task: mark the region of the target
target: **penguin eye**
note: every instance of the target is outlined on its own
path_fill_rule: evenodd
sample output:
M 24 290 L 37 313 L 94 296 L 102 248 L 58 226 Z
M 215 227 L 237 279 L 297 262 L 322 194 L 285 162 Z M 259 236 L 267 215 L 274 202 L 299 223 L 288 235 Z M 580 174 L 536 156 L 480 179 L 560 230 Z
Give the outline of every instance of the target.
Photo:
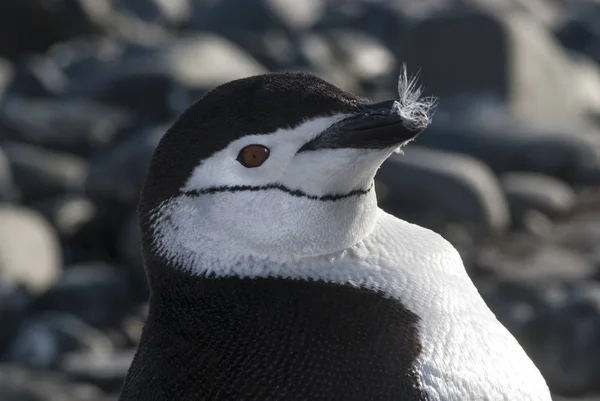
M 249 145 L 243 148 L 239 153 L 237 159 L 244 167 L 251 168 L 258 167 L 262 165 L 267 159 L 269 157 L 270 151 L 267 147 L 260 145 L 253 144 L 255 145 Z

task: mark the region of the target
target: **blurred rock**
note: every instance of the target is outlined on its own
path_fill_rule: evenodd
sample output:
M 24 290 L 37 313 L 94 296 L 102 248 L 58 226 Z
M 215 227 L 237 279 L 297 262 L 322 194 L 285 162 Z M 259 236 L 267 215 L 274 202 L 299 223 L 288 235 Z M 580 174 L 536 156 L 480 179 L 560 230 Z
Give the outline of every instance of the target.
M 65 268 L 62 275 L 57 283 L 37 299 L 34 306 L 37 310 L 48 311 L 57 311 L 70 314 L 95 327 L 116 327 L 127 313 L 132 301 L 132 295 L 129 280 L 124 272 L 103 263 L 88 263 Z
M 14 77 L 9 87 L 10 93 L 17 94 L 21 96 L 34 97 L 44 97 L 59 96 L 63 94 L 67 88 L 68 83 L 67 78 L 61 68 L 54 60 L 35 54 L 22 57 L 17 61 Z
M 7 347 L 16 334 L 21 323 L 28 313 L 32 300 L 30 293 L 22 286 L 7 285 L 0 282 L 0 324 L 2 328 L 0 331 L 0 357 L 5 353 Z
M 92 160 L 89 176 L 86 185 L 86 194 L 93 199 L 113 200 L 132 208 L 135 206 L 155 148 L 169 126 L 156 127 L 139 133 L 109 149 L 102 152 Z
M 141 250 L 141 234 L 138 217 L 136 212 L 132 212 L 126 219 L 120 231 L 118 242 L 118 247 L 119 255 L 123 262 L 132 267 L 134 271 L 134 276 L 137 280 L 139 285 L 144 286 L 146 285 L 146 275 Z
M 5 361 L 25 366 L 34 367 L 40 369 L 47 369 L 56 368 L 64 354 L 84 350 L 89 350 L 97 355 L 102 355 L 113 350 L 112 342 L 106 336 L 75 317 L 64 313 L 45 313 L 25 320 L 20 326 L 4 357 Z
M 502 186 L 510 207 L 514 223 L 518 226 L 523 226 L 525 217 L 529 211 L 537 211 L 542 213 L 551 218 L 554 218 L 565 214 L 572 210 L 575 204 L 575 193 L 568 185 L 554 178 L 539 174 L 525 173 L 508 173 L 500 176 Z
M 0 202 L 7 201 L 11 199 L 15 196 L 15 190 L 13 184 L 12 173 L 8 159 L 5 154 L 1 146 L 0 147 Z
M 600 285 L 596 283 L 588 283 L 573 288 L 563 302 L 556 305 L 545 313 L 541 314 L 527 324 L 523 331 L 524 335 L 519 339 L 544 376 L 553 390 L 561 394 L 582 395 L 595 391 L 600 390 L 600 333 Z
M 162 49 L 126 59 L 120 69 L 122 74 L 127 75 L 142 76 L 148 73 L 153 74 L 160 74 L 170 77 L 176 82 L 186 87 L 208 89 L 234 79 L 268 72 L 243 50 L 227 40 L 216 35 L 207 33 L 188 36 L 180 39 L 174 43 L 170 43 Z
M 0 54 L 15 57 L 30 52 L 43 52 L 53 44 L 80 35 L 89 35 L 100 31 L 100 27 L 110 7 L 108 0 L 57 0 L 52 2 L 33 0 L 33 1 L 4 3 L 0 15 L 0 25 L 3 29 L 3 35 L 0 35 Z
M 579 252 L 592 253 L 600 249 L 600 213 L 591 212 L 582 214 L 560 224 L 556 225 L 553 235 L 553 242 L 559 244 L 569 247 Z
M 157 22 L 174 26 L 179 26 L 185 23 L 189 18 L 192 11 L 192 2 L 189 0 L 122 0 L 113 4 L 116 10 L 129 12 L 144 20 L 152 22 Z
M 60 250 L 56 233 L 44 218 L 34 211 L 15 206 L 0 206 L 0 281 L 7 283 L 22 283 L 32 292 L 42 292 L 52 285 L 60 273 L 61 259 Z
M 19 98 L 11 98 L 6 101 L 1 110 L 4 124 L 13 128 L 12 139 L 44 147 L 85 156 L 111 143 L 126 129 L 131 125 L 131 118 L 129 113 L 97 103 L 85 100 L 35 100 Z
M 63 192 L 72 193 L 81 193 L 83 189 L 88 170 L 87 163 L 82 159 L 73 155 L 54 151 L 26 144 L 6 143 L 4 149 L 12 167 L 15 182 L 19 189 L 24 201 L 29 201 L 49 197 Z
M 593 117 L 600 116 L 600 68 L 596 62 L 584 57 L 572 57 L 573 71 L 571 74 L 575 82 L 574 87 L 572 91 L 577 95 L 577 99 L 583 112 Z
M 30 206 L 43 214 L 53 225 L 61 237 L 71 237 L 80 232 L 80 230 L 96 218 L 96 208 L 93 202 L 83 196 L 66 194 L 38 201 Z
M 262 32 L 276 30 L 290 32 L 307 29 L 316 24 L 323 15 L 325 10 L 324 2 L 316 0 L 298 2 L 291 0 L 222 0 L 217 2 L 203 1 L 197 3 L 196 10 L 193 18 L 195 27 L 200 30 L 208 30 L 226 34 L 235 31 L 242 32 L 247 31 Z
M 600 149 L 600 137 L 597 133 L 575 125 L 569 129 L 565 124 L 557 124 L 553 127 L 535 126 L 512 120 L 508 116 L 501 114 L 472 116 L 466 115 L 456 119 L 438 118 L 425 134 L 419 137 L 418 145 L 443 150 L 467 154 L 482 160 L 498 174 L 509 172 L 535 172 L 559 178 L 572 185 L 585 184 L 583 170 L 589 170 L 590 166 L 599 165 L 598 156 Z
M 411 68 L 419 68 L 426 91 L 444 99 L 466 93 L 475 93 L 491 94 L 501 100 L 513 114 L 523 118 L 541 121 L 562 121 L 579 117 L 582 113 L 573 90 L 574 82 L 570 73 L 570 65 L 564 52 L 552 37 L 534 17 L 521 12 L 509 12 L 505 11 L 472 11 L 468 13 L 446 13 L 426 19 L 408 33 L 403 50 L 401 54 Z
M 7 60 L 0 58 L 0 98 L 1 100 L 6 89 L 10 84 L 13 78 L 15 72 L 12 64 Z
M 529 282 L 541 287 L 550 286 L 554 283 L 563 284 L 581 282 L 598 278 L 599 272 L 593 264 L 583 256 L 573 251 L 553 245 L 540 245 L 528 248 L 519 248 L 508 246 L 486 246 L 478 251 L 477 262 L 479 268 L 492 273 L 498 280 L 518 282 Z
M 4 365 L 0 365 L 0 398 L 5 401 L 116 401 L 116 397 L 109 397 L 101 393 L 100 390 L 88 384 L 68 382 L 64 376 L 54 373 L 43 372 L 24 369 L 26 368 Z
M 396 64 L 394 56 L 376 37 L 363 33 L 357 30 L 345 29 L 327 30 L 326 35 L 332 43 L 334 51 L 341 66 L 345 66 L 352 75 L 360 80 L 367 81 L 383 77 L 392 77 L 393 83 L 397 77 Z
M 66 373 L 71 377 L 80 381 L 91 383 L 108 392 L 119 392 L 133 358 L 135 350 L 106 355 L 98 355 L 90 353 L 75 353 L 65 358 L 61 364 L 61 370 Z
M 407 150 L 405 155 L 394 155 L 383 164 L 378 173 L 377 179 L 382 185 L 378 186 L 377 191 L 382 200 L 382 206 L 392 213 L 401 216 L 421 216 L 420 223 L 430 227 L 439 227 L 456 222 L 470 226 L 482 233 L 502 233 L 509 225 L 509 214 L 507 205 L 498 182 L 493 174 L 486 166 L 474 159 L 464 156 L 425 149 L 412 145 Z

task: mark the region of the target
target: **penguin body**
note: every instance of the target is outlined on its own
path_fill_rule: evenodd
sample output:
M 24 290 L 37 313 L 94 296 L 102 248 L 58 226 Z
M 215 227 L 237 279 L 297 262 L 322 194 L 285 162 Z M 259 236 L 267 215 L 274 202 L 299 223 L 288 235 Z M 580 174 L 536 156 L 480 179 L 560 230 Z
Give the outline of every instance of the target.
M 259 400 L 435 401 L 440 400 L 550 400 L 548 389 L 540 373 L 515 340 L 488 309 L 466 273 L 458 252 L 439 235 L 396 218 L 378 209 L 372 180 L 379 165 L 398 147 L 413 139 L 428 123 L 426 106 L 409 80 L 401 81 L 400 101 L 369 103 L 309 75 L 286 73 L 248 78 L 218 87 L 185 112 L 164 137 L 156 151 L 140 201 L 144 257 L 152 292 L 148 320 L 120 398 L 124 401 Z

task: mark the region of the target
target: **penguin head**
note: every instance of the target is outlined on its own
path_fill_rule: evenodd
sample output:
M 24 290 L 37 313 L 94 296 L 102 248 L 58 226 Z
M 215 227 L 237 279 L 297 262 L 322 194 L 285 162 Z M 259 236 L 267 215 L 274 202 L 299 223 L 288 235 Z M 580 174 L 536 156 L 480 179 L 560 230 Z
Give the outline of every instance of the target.
M 246 256 L 278 259 L 317 256 L 347 248 L 364 238 L 374 227 L 377 209 L 373 180 L 378 167 L 396 149 L 414 138 L 429 122 L 426 104 L 418 101 L 419 96 L 406 90 L 404 99 L 373 103 L 344 91 L 314 76 L 302 73 L 274 73 L 237 80 L 215 88 L 187 109 L 166 133 L 156 149 L 141 196 L 139 209 L 145 253 L 150 252 L 190 269 L 197 260 L 237 258 Z

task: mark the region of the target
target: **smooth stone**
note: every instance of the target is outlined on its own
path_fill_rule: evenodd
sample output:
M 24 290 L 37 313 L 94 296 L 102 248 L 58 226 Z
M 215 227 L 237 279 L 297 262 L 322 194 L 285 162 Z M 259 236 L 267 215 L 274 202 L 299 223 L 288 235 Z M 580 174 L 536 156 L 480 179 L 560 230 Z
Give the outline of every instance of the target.
M 136 211 L 130 213 L 123 223 L 118 238 L 118 243 L 117 248 L 121 259 L 126 265 L 132 269 L 132 277 L 135 281 L 136 286 L 144 299 L 148 295 L 147 280 L 141 248 L 141 231 L 139 226 L 139 222 Z
M 75 353 L 68 355 L 61 361 L 60 370 L 65 373 L 70 377 L 79 381 L 84 381 L 92 384 L 108 392 L 117 392 L 119 391 L 134 357 L 135 350 L 121 351 L 116 353 L 100 355 L 84 352 Z
M 596 279 L 600 277 L 598 270 L 586 257 L 574 251 L 554 245 L 538 244 L 531 246 L 515 246 L 514 241 L 513 244 L 498 245 L 482 247 L 478 252 L 477 261 L 479 268 L 490 272 L 497 278 L 503 280 L 534 282 L 541 286 L 546 284 L 558 283 L 562 284 L 582 282 Z
M 100 20 L 105 16 L 105 12 L 109 7 L 109 0 L 58 0 L 50 2 L 35 0 L 28 1 L 4 2 L 0 16 L 0 24 L 3 28 L 3 34 L 0 39 L 0 54 L 6 55 L 10 58 L 15 58 L 30 53 L 42 53 L 54 44 L 76 36 L 98 33 Z
M 483 163 L 465 156 L 427 149 L 411 145 L 404 155 L 393 155 L 384 163 L 375 178 L 380 184 L 378 190 L 382 205 L 392 213 L 401 216 L 420 214 L 426 215 L 426 219 L 418 222 L 430 227 L 442 227 L 453 222 L 467 225 L 481 233 L 503 233 L 509 225 L 509 213 L 507 204 L 496 177 Z
M 86 161 L 74 155 L 50 150 L 28 144 L 10 143 L 3 146 L 12 168 L 14 180 L 20 191 L 23 201 L 34 201 L 61 193 L 81 193 L 83 190 L 88 168 Z
M 345 66 L 351 74 L 360 80 L 367 81 L 382 78 L 391 78 L 393 83 L 397 78 L 396 60 L 391 51 L 379 41 L 376 37 L 357 30 L 345 29 L 334 29 L 326 31 L 325 34 L 331 42 L 335 53 L 339 60 L 340 65 Z
M 55 372 L 50 372 L 24 368 L 6 364 L 0 364 L 0 394 L 2 397 L 2 401 L 116 401 L 117 397 L 112 397 L 102 393 L 99 389 L 89 384 L 72 382 L 68 380 L 65 376 Z
M 0 99 L 2 99 L 4 95 L 6 90 L 10 85 L 14 77 L 15 73 L 15 69 L 10 61 L 2 58 L 0 58 Z
M 129 306 L 133 307 L 130 281 L 126 273 L 121 270 L 100 262 L 95 263 L 84 263 L 74 266 L 69 266 L 64 269 L 62 275 L 54 286 L 50 288 L 36 300 L 34 307 L 41 311 L 55 311 L 72 315 L 95 327 L 113 327 L 118 326 L 123 318 L 127 315 Z
M 452 119 L 437 114 L 432 125 L 417 141 L 420 146 L 470 155 L 483 161 L 498 174 L 509 172 L 534 172 L 558 178 L 573 186 L 582 184 L 582 171 L 597 160 L 596 154 L 600 149 L 600 134 L 587 126 L 556 124 L 552 127 L 546 124 L 533 125 L 527 122 L 514 120 L 509 116 L 502 113 L 496 114 L 481 114 L 455 115 Z
M 571 66 L 566 53 L 543 25 L 528 13 L 508 10 L 470 9 L 466 12 L 439 13 L 425 19 L 407 33 L 401 54 L 410 68 L 419 69 L 427 94 L 434 94 L 444 99 L 467 93 L 491 94 L 501 100 L 511 114 L 528 120 L 548 122 L 560 122 L 577 118 L 584 114 L 573 90 L 574 80 L 571 74 Z
M 90 326 L 74 316 L 65 313 L 47 312 L 33 316 L 22 323 L 9 347 L 4 359 L 10 363 L 42 369 L 55 369 L 66 354 L 83 350 L 99 355 L 112 352 L 114 348 L 111 341 L 105 334 Z
M 121 69 L 123 74 L 143 75 L 147 71 L 152 73 L 161 72 L 183 86 L 194 88 L 210 88 L 234 79 L 265 73 L 268 72 L 242 49 L 226 39 L 217 35 L 207 33 L 185 36 L 157 51 L 125 59 Z
M 24 56 L 16 62 L 14 76 L 12 81 L 8 88 L 11 94 L 27 97 L 46 97 L 61 96 L 65 91 L 68 84 L 68 80 L 61 68 L 53 59 L 36 54 Z
M 167 125 L 159 126 L 137 133 L 121 143 L 98 154 L 95 158 L 91 160 L 90 173 L 87 180 L 85 193 L 92 199 L 107 200 L 114 201 L 132 208 L 137 204 L 140 191 L 156 146 L 168 128 Z
M 520 173 L 506 173 L 500 177 L 500 181 L 511 210 L 513 221 L 519 226 L 523 226 L 523 221 L 526 214 L 531 210 L 540 212 L 551 218 L 555 218 L 566 214 L 571 211 L 575 204 L 576 196 L 574 191 L 566 184 L 552 177 L 539 174 L 529 173 Z
M 21 285 L 17 286 L 5 284 L 0 281 L 0 326 L 3 328 L 0 331 L 0 358 L 5 353 L 8 346 L 18 331 L 20 324 L 26 317 L 30 311 L 30 306 L 32 302 L 31 294 L 27 291 L 25 287 Z
M 58 233 L 62 237 L 72 237 L 77 234 L 85 227 L 96 219 L 97 215 L 96 205 L 88 199 L 78 195 L 62 194 L 55 197 L 42 200 L 30 205 L 33 208 L 37 210 L 41 213 L 51 222 Z
M 143 20 L 151 22 L 155 22 L 172 26 L 180 26 L 188 21 L 193 8 L 191 0 L 122 0 L 113 5 L 117 10 L 131 13 Z
M 573 287 L 568 293 L 562 303 L 558 303 L 549 310 L 528 322 L 523 329 L 524 336 L 519 339 L 555 392 L 567 395 L 583 395 L 600 391 L 600 360 L 592 356 L 600 354 L 600 288 L 600 284 L 590 282 Z
M 0 281 L 7 283 L 21 283 L 26 286 L 28 290 L 37 293 L 44 291 L 54 283 L 60 274 L 61 266 L 61 254 L 57 235 L 49 223 L 37 212 L 17 206 L 0 205 L 0 262 Z
M 13 199 L 16 195 L 16 190 L 14 186 L 11 167 L 8 159 L 0 144 L 0 202 L 5 202 Z
M 574 217 L 569 220 L 556 225 L 552 237 L 552 242 L 558 244 L 568 247 L 582 253 L 593 253 L 600 250 L 600 212 L 587 212 Z
M 24 142 L 60 151 L 86 156 L 100 149 L 109 145 L 131 126 L 132 122 L 131 113 L 92 101 L 79 99 L 68 100 L 46 99 L 31 99 L 12 97 L 4 102 L 1 109 L 3 114 L 4 123 L 10 126 L 14 131 L 12 139 L 20 142 Z

